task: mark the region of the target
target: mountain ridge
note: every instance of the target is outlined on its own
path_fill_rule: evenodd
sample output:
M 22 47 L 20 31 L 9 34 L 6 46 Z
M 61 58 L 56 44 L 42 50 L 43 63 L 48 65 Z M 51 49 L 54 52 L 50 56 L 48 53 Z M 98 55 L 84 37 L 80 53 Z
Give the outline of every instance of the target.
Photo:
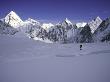
M 0 33 L 3 34 L 3 33 L 7 34 L 14 34 L 21 31 L 25 33 L 31 38 L 33 38 L 33 39 L 37 37 L 38 38 L 42 39 L 43 40 L 49 40 L 53 42 L 68 43 L 74 42 L 77 43 L 89 43 L 99 41 L 99 42 L 110 41 L 109 34 L 110 36 L 110 18 L 103 20 L 99 17 L 99 16 L 95 19 L 91 21 L 86 23 L 87 22 L 82 22 L 74 24 L 67 18 L 66 17 L 63 21 L 56 24 L 48 23 L 42 23 L 36 20 L 29 18 L 28 19 L 24 21 L 13 11 L 12 11 L 7 15 L 6 16 L 6 17 L 0 20 L 1 21 L 0 24 Z M 103 31 L 100 31 L 98 30 L 103 29 Z M 9 33 L 9 29 L 12 32 L 10 33 Z M 7 31 L 7 27 L 8 25 L 8 29 Z M 108 30 L 108 31 L 105 30 L 109 29 Z M 100 34 L 101 32 L 101 36 Z

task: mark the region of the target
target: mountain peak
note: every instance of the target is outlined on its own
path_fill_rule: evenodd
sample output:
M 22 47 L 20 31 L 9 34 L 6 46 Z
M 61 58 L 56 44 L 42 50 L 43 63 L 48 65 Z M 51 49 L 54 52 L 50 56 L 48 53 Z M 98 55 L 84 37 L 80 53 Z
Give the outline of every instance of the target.
M 88 23 L 89 27 L 90 25 L 91 31 L 93 34 L 95 31 L 99 26 L 102 22 L 102 19 L 98 16 L 97 15 L 96 19 L 95 19 Z
M 70 20 L 67 18 L 65 20 L 66 23 L 71 24 L 72 24 Z
M 96 21 L 99 20 L 101 21 L 102 20 L 98 15 L 96 18 Z
M 17 14 L 13 11 L 10 11 L 9 15 L 10 14 Z
M 11 17 L 16 18 L 20 20 L 21 20 L 19 16 L 13 11 L 12 11 L 8 14 L 7 15 L 5 18 L 7 17 Z
M 17 14 L 13 11 L 12 10 L 9 14 L 8 13 L 4 19 L 5 22 L 11 26 L 15 28 L 16 28 L 21 24 L 19 23 L 23 22 Z

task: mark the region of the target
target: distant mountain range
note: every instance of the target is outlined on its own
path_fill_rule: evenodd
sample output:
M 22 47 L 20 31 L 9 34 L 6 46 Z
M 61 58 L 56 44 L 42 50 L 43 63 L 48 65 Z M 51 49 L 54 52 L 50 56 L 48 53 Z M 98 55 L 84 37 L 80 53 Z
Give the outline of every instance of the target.
M 5 18 L 0 19 L 0 34 L 4 34 L 13 35 L 19 32 L 22 32 L 29 36 L 27 37 L 34 39 L 35 41 L 37 37 L 37 40 L 41 40 L 43 41 L 47 40 L 52 42 L 69 43 L 86 43 L 97 42 L 101 42 L 110 41 L 110 18 L 108 18 L 104 20 L 103 20 L 99 17 L 97 17 L 93 20 L 90 22 L 85 23 L 85 22 L 78 23 L 74 24 L 68 19 L 67 18 L 61 22 L 57 24 L 47 23 L 49 24 L 45 23 L 40 23 L 40 22 L 33 19 L 29 18 L 26 20 L 25 21 L 21 20 L 21 19 L 15 12 L 11 11 Z

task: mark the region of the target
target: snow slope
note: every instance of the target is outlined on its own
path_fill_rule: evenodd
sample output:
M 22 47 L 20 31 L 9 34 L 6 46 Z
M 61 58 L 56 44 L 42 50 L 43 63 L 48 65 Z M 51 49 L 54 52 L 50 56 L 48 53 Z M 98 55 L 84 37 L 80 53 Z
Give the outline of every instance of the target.
M 96 44 L 96 43 L 87 44 L 83 44 L 83 49 L 81 52 L 79 49 L 79 45 L 81 44 L 54 44 L 56 43 L 50 44 L 46 44 L 42 42 L 33 40 L 25 37 L 24 34 L 20 33 L 16 33 L 16 36 L 0 35 L 0 82 L 110 82 L 110 44 L 108 43 L 100 43 Z M 22 34 L 22 38 L 21 36 Z

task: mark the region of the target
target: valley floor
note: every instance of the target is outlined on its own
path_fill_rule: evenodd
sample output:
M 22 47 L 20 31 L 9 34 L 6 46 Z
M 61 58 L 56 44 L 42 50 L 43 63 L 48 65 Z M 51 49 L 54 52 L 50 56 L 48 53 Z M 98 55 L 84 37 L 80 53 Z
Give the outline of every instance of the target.
M 78 49 L 80 44 L 70 44 L 48 43 L 44 43 L 39 41 L 35 41 L 26 37 L 21 37 L 0 35 L 0 82 L 110 82 L 110 44 L 108 43 L 96 43 L 82 44 L 83 45 L 82 50 Z

